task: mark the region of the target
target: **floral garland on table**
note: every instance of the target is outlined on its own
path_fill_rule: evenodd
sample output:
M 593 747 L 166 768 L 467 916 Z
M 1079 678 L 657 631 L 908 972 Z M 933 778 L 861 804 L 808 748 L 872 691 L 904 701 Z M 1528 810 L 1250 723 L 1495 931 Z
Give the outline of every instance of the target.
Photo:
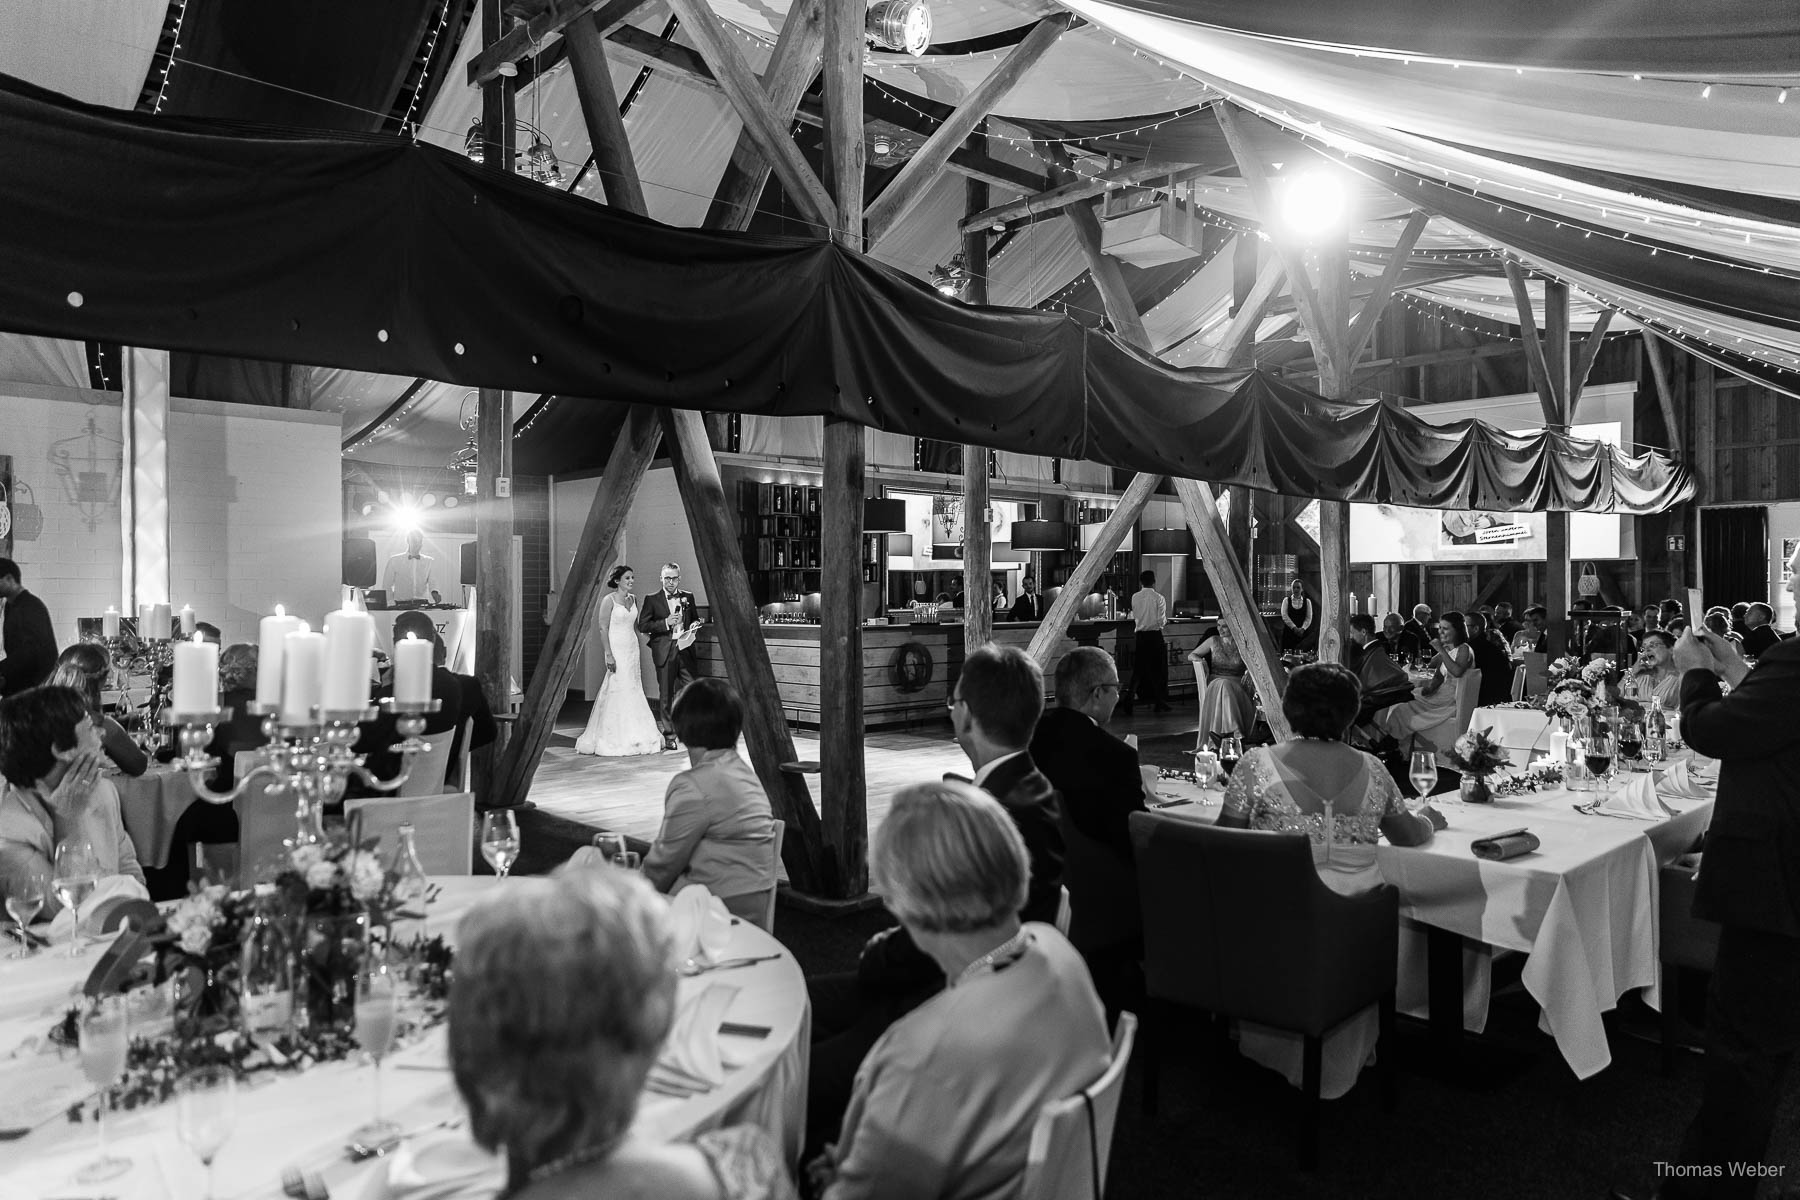
M 1564 766 L 1546 760 L 1532 765 L 1517 774 L 1506 777 L 1490 785 L 1491 792 L 1497 798 L 1523 795 L 1539 791 L 1561 787 L 1564 782 Z

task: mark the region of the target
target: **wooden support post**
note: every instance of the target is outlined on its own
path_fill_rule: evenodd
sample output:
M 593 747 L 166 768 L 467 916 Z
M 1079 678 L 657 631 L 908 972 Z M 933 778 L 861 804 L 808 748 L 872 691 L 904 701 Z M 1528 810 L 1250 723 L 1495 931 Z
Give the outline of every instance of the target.
M 781 763 L 796 761 L 795 747 L 780 705 L 777 684 L 758 619 L 758 613 L 719 472 L 700 412 L 664 409 L 660 417 L 708 598 L 709 617 L 718 633 L 728 677 L 744 699 L 744 734 L 752 763 L 778 817 L 788 824 L 783 856 L 794 888 L 836 896 L 859 894 L 831 890 L 830 876 L 821 870 L 828 861 L 821 821 L 802 775 L 781 771 Z M 860 732 L 860 686 L 856 694 Z
M 863 110 L 864 8 L 847 0 L 824 0 L 822 55 L 825 183 L 838 211 L 833 237 L 844 247 L 860 251 L 864 248 L 864 196 L 866 159 Z
M 966 653 L 993 639 L 992 532 L 989 471 L 990 449 L 966 444 L 963 449 L 964 549 L 964 649 Z M 970 280 L 964 296 L 969 304 L 984 305 L 988 302 L 988 229 L 982 228 L 962 232 L 962 249 Z M 989 188 L 985 180 L 965 180 L 965 212 L 976 213 L 988 206 Z M 982 153 L 987 151 L 987 138 L 978 132 L 970 136 L 968 149 Z
M 1547 426 L 1555 427 L 1564 421 L 1560 400 L 1565 394 L 1554 389 L 1544 347 L 1540 340 L 1524 272 L 1517 260 L 1504 259 L 1503 267 L 1515 300 L 1527 362 L 1529 376 L 1538 394 Z
M 1594 323 L 1591 332 L 1584 340 L 1570 371 L 1570 389 L 1567 407 L 1567 421 L 1573 426 L 1579 402 L 1588 376 L 1603 345 L 1605 336 L 1616 311 L 1609 308 L 1601 311 Z
M 501 807 L 513 807 L 524 801 L 568 690 L 601 597 L 605 572 L 615 559 L 618 540 L 660 439 L 657 410 L 642 405 L 631 408 L 611 450 L 535 668 L 526 689 L 518 721 L 495 773 L 494 803 Z
M 875 243 L 904 216 L 929 190 L 950 157 L 977 126 L 1043 56 L 1075 19 L 1072 13 L 1060 12 L 1044 17 L 959 104 L 867 209 L 871 243 Z
M 600 29 L 605 32 L 622 23 L 648 0 L 582 0 L 570 4 L 548 3 L 540 12 L 493 39 L 484 38 L 484 50 L 469 62 L 467 69 L 467 85 L 484 86 L 502 77 L 502 64 L 516 63 L 539 52 L 549 39 L 572 23 L 592 13 Z
M 1379 282 L 1364 304 L 1348 334 L 1343 365 L 1346 370 L 1352 369 L 1372 339 L 1379 319 L 1389 302 L 1412 251 L 1429 221 L 1429 215 L 1421 211 L 1416 211 L 1410 216 Z
M 958 227 L 964 232 L 974 229 L 983 229 L 1040 214 L 1057 212 L 1076 202 L 1094 199 L 1110 189 L 1155 181 L 1171 186 L 1209 174 L 1209 167 L 1157 160 L 1130 163 L 1108 171 L 1098 172 L 1077 181 L 1030 192 L 1022 198 L 966 216 Z M 989 180 L 1005 188 L 1017 189 L 1018 182 L 1011 179 Z M 972 163 L 972 157 L 964 156 L 963 161 Z
M 1253 600 L 1250 580 L 1232 552 L 1211 491 L 1204 483 L 1177 477 L 1173 481 L 1190 530 L 1193 534 L 1220 603 L 1222 615 L 1239 646 L 1271 730 L 1279 740 L 1287 738 L 1291 731 L 1280 706 L 1285 686 L 1285 672 L 1280 664 L 1279 652 Z
M 861 547 L 866 479 L 866 434 L 862 425 L 828 416 L 824 420 L 824 450 L 822 534 L 820 779 L 826 875 L 822 883 L 827 895 L 846 899 L 866 892 L 868 832 L 864 751 L 863 652 L 861 597 Z
M 1322 343 L 1330 343 L 1329 367 L 1320 374 L 1321 394 L 1331 399 L 1346 399 L 1353 356 L 1349 345 L 1356 335 L 1349 322 L 1347 244 L 1342 231 L 1319 245 L 1318 328 L 1314 335 L 1316 355 L 1325 363 Z M 1321 566 L 1317 622 L 1317 651 L 1320 662 L 1342 662 L 1349 614 L 1349 504 L 1343 501 L 1321 500 L 1319 505 Z M 1367 326 L 1371 331 L 1375 321 L 1371 315 Z
M 743 123 L 744 131 L 769 162 L 787 193 L 806 218 L 816 224 L 823 235 L 838 227 L 838 213 L 829 195 L 800 154 L 788 132 L 788 116 L 777 116 L 735 40 L 736 35 L 726 30 L 723 22 L 704 0 L 670 0 L 672 6 Z
M 1134 527 L 1148 501 L 1160 485 L 1162 476 L 1139 473 L 1128 483 L 1116 507 L 1101 528 L 1092 548 L 1083 555 L 1042 620 L 1029 645 L 1028 652 L 1041 666 L 1045 665 L 1076 616 L 1080 602 L 1088 594 L 1123 541 L 1126 533 Z
M 824 36 L 824 28 L 820 0 L 804 0 L 791 6 L 763 81 L 771 110 L 778 116 L 791 117 L 816 72 Z M 757 151 L 753 140 L 741 132 L 703 227 L 716 230 L 743 230 L 748 227 L 772 169 L 767 160 Z
M 1669 448 L 1677 457 L 1681 456 L 1684 442 L 1684 431 L 1678 417 L 1669 375 L 1669 367 L 1664 360 L 1659 338 L 1646 325 L 1643 329 L 1642 349 L 1649 363 L 1654 380 L 1660 409 L 1665 425 Z
M 1547 278 L 1544 283 L 1544 335 L 1542 351 L 1547 384 L 1557 403 L 1560 418 L 1555 423 L 1564 433 L 1568 429 L 1570 384 L 1569 291 L 1567 284 Z M 1549 650 L 1553 654 L 1563 654 L 1569 644 L 1568 627 L 1570 566 L 1568 512 L 1546 513 L 1547 598 L 1550 620 Z
M 606 38 L 593 13 L 568 24 L 564 33 L 594 160 L 608 204 L 643 216 L 648 212 L 624 125 L 606 54 Z

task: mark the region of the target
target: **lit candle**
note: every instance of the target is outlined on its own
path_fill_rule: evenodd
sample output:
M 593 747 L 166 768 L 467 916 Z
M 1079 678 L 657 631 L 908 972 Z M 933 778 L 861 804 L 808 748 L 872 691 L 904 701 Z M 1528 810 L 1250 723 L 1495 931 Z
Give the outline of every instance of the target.
M 218 708 L 218 647 L 205 641 L 195 632 L 191 641 L 177 641 L 173 648 L 173 712 L 180 714 L 210 712 Z
M 359 607 L 355 601 L 355 587 L 346 584 L 340 586 L 340 610 L 351 610 Z
M 159 603 L 150 606 L 150 631 L 148 636 L 152 639 L 167 640 L 172 637 L 172 613 L 170 605 L 166 603 Z
M 276 706 L 281 702 L 285 643 L 286 635 L 300 631 L 301 623 L 298 618 L 286 615 L 283 607 L 278 604 L 274 615 L 262 618 L 259 629 L 259 652 L 257 670 L 256 701 L 258 705 Z
M 1371 592 L 1368 597 L 1368 606 L 1367 611 L 1372 617 L 1376 612 L 1376 597 L 1375 593 Z
M 1549 759 L 1555 763 L 1560 763 L 1566 760 L 1566 749 L 1570 734 L 1566 730 L 1557 729 L 1550 733 Z
M 341 609 L 326 615 L 322 697 L 321 704 L 328 711 L 359 711 L 369 706 L 370 668 L 374 644 L 374 620 L 366 613 L 352 609 Z
M 113 639 L 119 637 L 121 613 L 114 607 L 110 605 L 103 615 L 103 636 L 108 639 Z
M 302 724 L 311 720 L 311 709 L 321 703 L 322 666 L 326 639 L 323 635 L 308 631 L 304 623 L 300 623 L 299 631 L 287 633 L 283 639 L 281 709 L 282 719 L 291 724 Z
M 394 699 L 400 703 L 415 703 L 431 700 L 431 684 L 434 662 L 434 647 L 431 643 L 410 634 L 394 645 Z
M 194 611 L 189 605 L 184 605 L 179 612 L 179 623 L 180 635 L 184 638 L 192 636 L 196 631 L 196 619 Z
M 147 639 L 150 635 L 153 610 L 152 605 L 140 604 L 137 611 L 137 634 L 140 639 Z

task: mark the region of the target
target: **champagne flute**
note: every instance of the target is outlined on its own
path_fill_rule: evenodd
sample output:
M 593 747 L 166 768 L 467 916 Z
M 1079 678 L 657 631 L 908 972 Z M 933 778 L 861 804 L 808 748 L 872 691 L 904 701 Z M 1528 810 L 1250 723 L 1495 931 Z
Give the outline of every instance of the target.
M 59 842 L 55 848 L 53 887 L 63 904 L 72 910 L 73 921 L 68 957 L 77 957 L 84 953 L 83 942 L 80 931 L 80 905 L 94 890 L 100 873 L 98 860 L 90 840 L 71 836 Z
M 1234 771 L 1243 754 L 1241 738 L 1233 733 L 1220 737 L 1218 756 L 1219 762 L 1226 776 L 1230 776 Z
M 520 851 L 520 840 L 514 812 L 509 809 L 496 809 L 486 813 L 483 818 L 481 849 L 484 858 L 501 878 L 506 878 Z
M 375 948 L 366 955 L 358 969 L 354 1015 L 356 1040 L 374 1061 L 373 1116 L 370 1122 L 355 1131 L 353 1141 L 367 1147 L 379 1146 L 398 1136 L 398 1125 L 382 1117 L 381 1062 L 393 1047 L 396 1031 L 399 982 L 395 971 L 381 950 Z
M 1421 800 L 1430 794 L 1438 782 L 1438 770 L 1434 751 L 1416 750 L 1411 753 L 1408 778 Z
M 18 925 L 21 947 L 7 956 L 13 959 L 31 957 L 32 951 L 28 927 L 43 907 L 49 892 L 48 878 L 40 868 L 28 867 L 8 882 L 5 899 L 6 911 Z
M 108 1154 L 105 1119 L 110 1100 L 111 1088 L 123 1072 L 128 1048 L 128 1021 L 124 996 L 117 995 L 97 999 L 81 1017 L 78 1024 L 79 1055 L 84 1075 L 98 1090 L 97 1129 L 99 1156 L 81 1168 L 74 1177 L 80 1183 L 93 1183 L 113 1178 L 130 1169 L 133 1160 Z
M 214 1200 L 214 1162 L 218 1152 L 231 1135 L 235 1125 L 235 1076 L 229 1068 L 209 1065 L 189 1072 L 177 1083 L 177 1131 L 181 1141 L 198 1157 L 206 1169 L 207 1179 L 206 1200 Z

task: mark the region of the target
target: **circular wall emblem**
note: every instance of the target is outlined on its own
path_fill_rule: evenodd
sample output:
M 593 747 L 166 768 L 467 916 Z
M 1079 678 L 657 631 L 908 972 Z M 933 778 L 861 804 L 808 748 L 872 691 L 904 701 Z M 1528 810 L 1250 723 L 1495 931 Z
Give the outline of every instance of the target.
M 923 690 L 933 677 L 934 659 L 926 646 L 917 642 L 907 642 L 898 647 L 894 652 L 888 665 L 890 683 L 901 693 L 915 693 Z

